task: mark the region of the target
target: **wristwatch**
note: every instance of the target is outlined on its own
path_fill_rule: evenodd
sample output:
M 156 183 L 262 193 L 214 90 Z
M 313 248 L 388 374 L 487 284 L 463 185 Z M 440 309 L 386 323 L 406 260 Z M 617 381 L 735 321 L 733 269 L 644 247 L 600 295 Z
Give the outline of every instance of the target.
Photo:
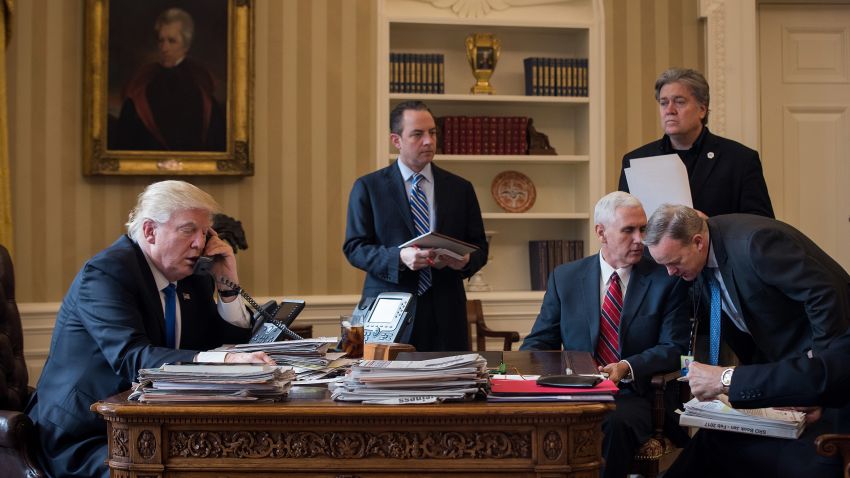
M 727 368 L 722 372 L 720 381 L 722 386 L 726 389 L 730 387 L 733 374 L 735 368 Z
M 224 298 L 233 297 L 239 295 L 239 290 L 237 289 L 230 289 L 228 290 L 218 290 L 218 293 L 220 297 Z

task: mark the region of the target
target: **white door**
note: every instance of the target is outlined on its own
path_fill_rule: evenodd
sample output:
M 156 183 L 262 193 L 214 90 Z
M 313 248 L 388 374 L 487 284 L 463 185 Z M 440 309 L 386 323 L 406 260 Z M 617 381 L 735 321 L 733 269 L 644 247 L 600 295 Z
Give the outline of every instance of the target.
M 777 218 L 793 225 L 805 233 L 850 272 L 850 5 L 763 5 L 759 9 L 759 36 L 761 87 L 761 150 L 767 183 Z

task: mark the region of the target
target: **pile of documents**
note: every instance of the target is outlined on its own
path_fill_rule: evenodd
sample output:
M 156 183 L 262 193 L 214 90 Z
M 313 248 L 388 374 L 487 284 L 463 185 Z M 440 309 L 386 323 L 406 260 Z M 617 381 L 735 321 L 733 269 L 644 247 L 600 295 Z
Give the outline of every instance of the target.
M 471 400 L 487 385 L 487 361 L 478 354 L 466 354 L 456 356 L 418 361 L 361 361 L 350 369 L 344 380 L 329 386 L 332 391 L 332 399 L 340 401 L 356 401 L 371 404 L 390 404 L 433 403 L 445 400 Z
M 491 378 L 490 391 L 487 396 L 487 400 L 493 402 L 539 402 L 562 401 L 605 402 L 613 401 L 618 389 L 614 383 L 607 379 L 592 387 L 562 387 L 544 386 L 537 384 L 538 375 L 498 375 Z
M 243 352 L 247 353 L 259 351 L 263 351 L 271 357 L 277 365 L 288 366 L 292 367 L 296 375 L 296 382 L 313 381 L 339 372 L 340 362 L 335 360 L 343 354 L 328 354 L 328 349 L 336 345 L 338 339 L 334 337 L 323 337 L 313 339 L 291 340 L 252 344 L 241 344 L 220 350 L 228 352 Z
M 143 402 L 227 402 L 238 401 L 279 400 L 285 397 L 290 389 L 294 374 L 291 367 L 243 364 L 211 364 L 187 363 L 185 364 L 166 364 L 154 369 L 143 369 L 139 371 L 138 382 L 128 399 Z
M 805 427 L 805 414 L 801 412 L 771 408 L 751 409 L 735 409 L 730 406 L 724 394 L 720 400 L 716 400 L 701 402 L 694 398 L 684 405 L 685 411 L 680 413 L 680 425 L 733 432 L 792 439 L 799 438 Z

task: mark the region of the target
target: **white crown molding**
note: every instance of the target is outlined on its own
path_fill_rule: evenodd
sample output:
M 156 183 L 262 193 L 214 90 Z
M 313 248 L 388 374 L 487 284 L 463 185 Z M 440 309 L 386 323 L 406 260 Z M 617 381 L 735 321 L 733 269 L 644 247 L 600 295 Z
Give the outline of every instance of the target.
M 436 8 L 449 9 L 459 17 L 464 18 L 478 18 L 487 16 L 491 12 L 505 10 L 512 7 L 520 7 L 571 2 L 573 0 L 418 0 L 422 2 L 430 4 Z

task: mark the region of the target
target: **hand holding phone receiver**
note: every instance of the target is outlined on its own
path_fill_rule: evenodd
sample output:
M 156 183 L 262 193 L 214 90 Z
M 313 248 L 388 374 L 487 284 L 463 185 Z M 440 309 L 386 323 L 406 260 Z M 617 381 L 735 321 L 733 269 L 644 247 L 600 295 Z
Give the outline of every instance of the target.
M 602 379 L 598 377 L 594 376 L 568 375 L 551 375 L 549 376 L 542 376 L 537 379 L 537 384 L 543 386 L 558 387 L 581 388 L 591 388 L 601 383 Z

